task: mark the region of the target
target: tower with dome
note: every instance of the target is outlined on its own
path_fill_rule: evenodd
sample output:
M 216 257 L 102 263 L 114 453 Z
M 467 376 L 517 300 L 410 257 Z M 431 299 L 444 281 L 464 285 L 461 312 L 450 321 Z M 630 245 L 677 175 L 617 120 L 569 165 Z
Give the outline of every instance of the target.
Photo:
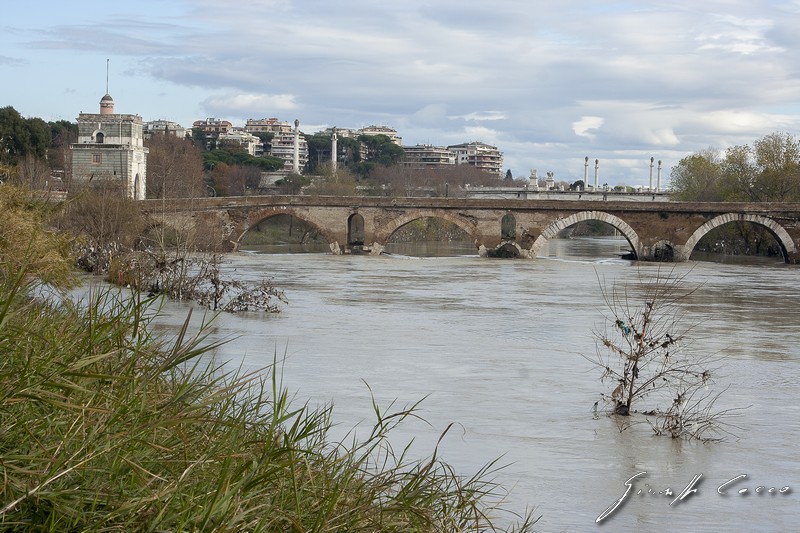
M 148 149 L 144 147 L 143 121 L 140 115 L 115 113 L 113 98 L 107 93 L 101 98 L 99 113 L 80 113 L 77 119 L 78 125 L 78 141 L 70 146 L 72 153 L 72 179 L 74 184 L 81 185 L 111 187 L 128 197 L 135 200 L 144 199 L 146 195 L 146 166 Z

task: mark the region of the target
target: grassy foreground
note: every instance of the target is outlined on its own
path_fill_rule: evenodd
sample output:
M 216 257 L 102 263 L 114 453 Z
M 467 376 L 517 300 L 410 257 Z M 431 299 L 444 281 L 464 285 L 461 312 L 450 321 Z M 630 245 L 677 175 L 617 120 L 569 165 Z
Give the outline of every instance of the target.
M 532 530 L 532 516 L 518 517 L 518 524 L 508 527 L 508 514 L 501 509 L 502 488 L 491 481 L 496 463 L 490 463 L 473 477 L 461 477 L 435 454 L 423 461 L 408 460 L 403 450 L 396 454 L 387 441 L 387 432 L 415 412 L 413 408 L 387 413 L 374 403 L 376 422 L 369 437 L 348 443 L 329 443 L 330 410 L 291 405 L 277 369 L 243 376 L 201 363 L 201 355 L 215 347 L 200 336 L 187 336 L 188 322 L 173 339 L 156 338 L 148 331 L 155 302 L 108 291 L 93 295 L 83 304 L 49 302 L 41 297 L 42 286 L 23 261 L 6 262 L 6 250 L 0 249 L 0 410 L 0 528 L 5 531 L 300 531 L 444 531 Z

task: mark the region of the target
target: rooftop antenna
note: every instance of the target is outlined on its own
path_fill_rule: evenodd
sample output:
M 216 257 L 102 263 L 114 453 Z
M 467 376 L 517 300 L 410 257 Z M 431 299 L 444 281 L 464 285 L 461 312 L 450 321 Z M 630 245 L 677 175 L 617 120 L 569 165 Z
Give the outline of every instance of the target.
M 109 61 L 110 61 L 107 57 L 107 62 L 106 89 L 106 94 L 109 94 Z

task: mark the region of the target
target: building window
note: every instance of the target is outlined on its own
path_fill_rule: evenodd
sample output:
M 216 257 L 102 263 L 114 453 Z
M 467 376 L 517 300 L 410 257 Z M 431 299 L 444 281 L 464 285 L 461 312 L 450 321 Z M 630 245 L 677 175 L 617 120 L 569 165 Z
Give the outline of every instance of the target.
M 101 164 L 102 160 L 102 155 L 100 154 L 93 154 L 92 157 L 92 163 L 95 164 Z
M 104 143 L 104 135 L 102 132 L 98 132 L 96 135 L 96 142 L 101 144 Z

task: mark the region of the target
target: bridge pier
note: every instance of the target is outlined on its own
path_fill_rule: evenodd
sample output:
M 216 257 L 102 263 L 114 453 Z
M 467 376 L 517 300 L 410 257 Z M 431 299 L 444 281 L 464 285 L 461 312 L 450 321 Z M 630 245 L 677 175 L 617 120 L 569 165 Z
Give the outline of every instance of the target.
M 369 251 L 370 255 L 381 255 L 385 249 L 385 246 L 377 242 L 373 242 L 373 244 L 369 246 Z

